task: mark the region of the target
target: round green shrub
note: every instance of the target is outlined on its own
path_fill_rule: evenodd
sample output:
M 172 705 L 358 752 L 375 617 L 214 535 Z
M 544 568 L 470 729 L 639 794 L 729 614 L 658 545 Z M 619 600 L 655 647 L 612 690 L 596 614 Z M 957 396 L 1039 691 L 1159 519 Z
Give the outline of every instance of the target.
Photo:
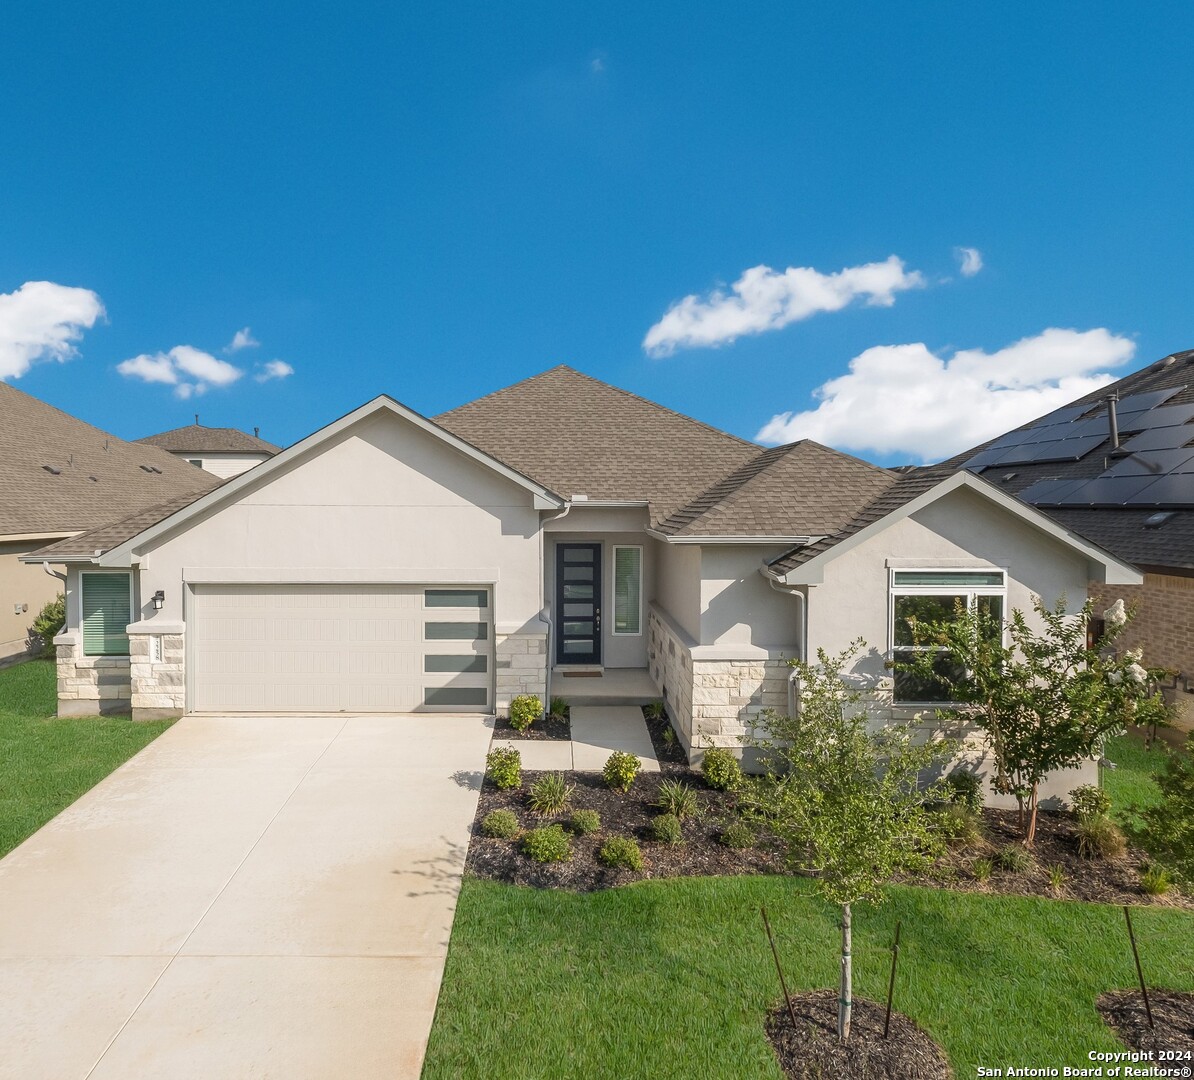
M 1111 798 L 1105 790 L 1095 785 L 1088 785 L 1078 786 L 1070 792 L 1070 804 L 1075 817 L 1080 820 L 1109 815 L 1111 808 Z
M 641 872 L 644 865 L 643 855 L 638 844 L 633 838 L 625 837 L 611 837 L 602 845 L 597 854 L 598 861 L 611 868 L 623 868 Z
M 665 813 L 656 817 L 652 822 L 650 828 L 651 838 L 657 842 L 669 844 L 680 844 L 683 839 L 682 826 L 679 817 L 672 813 Z
M 534 861 L 541 863 L 567 861 L 572 857 L 572 840 L 559 824 L 553 824 L 528 831 L 523 837 L 521 846 L 524 853 Z
M 57 598 L 46 603 L 33 621 L 32 632 L 40 641 L 39 654 L 45 654 L 51 651 L 53 647 L 53 640 L 63 629 L 66 617 L 65 608 L 65 596 L 60 594 Z
M 1109 858 L 1121 856 L 1126 849 L 1126 838 L 1117 825 L 1104 815 L 1097 814 L 1092 816 L 1079 818 L 1076 829 L 1078 852 L 1083 858 Z
M 521 758 L 519 752 L 511 747 L 500 747 L 489 752 L 486 759 L 486 774 L 496 787 L 503 790 L 517 788 L 521 783 Z
M 574 785 L 568 784 L 561 772 L 544 774 L 531 784 L 528 795 L 528 804 L 535 813 L 545 815 L 560 813 L 566 806 L 574 789 Z
M 589 835 L 598 831 L 601 827 L 600 816 L 596 810 L 574 810 L 569 820 L 569 827 L 575 834 L 580 836 Z
M 976 813 L 981 810 L 983 801 L 981 787 L 981 780 L 978 774 L 965 769 L 957 769 L 947 775 L 944 779 L 950 803 L 964 807 Z
M 603 768 L 603 778 L 609 788 L 623 794 L 628 792 L 640 770 L 641 766 L 638 758 L 633 754 L 623 751 L 614 751 L 607 760 Z
M 481 824 L 481 832 L 487 837 L 499 839 L 509 839 L 518 835 L 520 828 L 517 818 L 513 811 L 506 809 L 493 810 L 486 815 Z
M 718 835 L 717 839 L 720 844 L 730 849 L 743 850 L 753 847 L 756 841 L 755 832 L 743 821 L 734 821 L 723 828 Z
M 701 764 L 701 769 L 706 785 L 715 790 L 730 790 L 738 785 L 742 777 L 740 762 L 727 748 L 710 748 L 704 752 Z
M 509 720 L 512 727 L 520 732 L 525 731 L 542 715 L 543 709 L 542 703 L 539 698 L 533 695 L 519 695 L 510 702 L 509 711 Z

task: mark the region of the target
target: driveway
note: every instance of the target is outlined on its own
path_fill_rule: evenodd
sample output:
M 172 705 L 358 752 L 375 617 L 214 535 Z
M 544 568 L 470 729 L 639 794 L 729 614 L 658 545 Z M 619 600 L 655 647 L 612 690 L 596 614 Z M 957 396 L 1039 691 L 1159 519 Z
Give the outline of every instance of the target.
M 432 1020 L 492 722 L 478 716 L 186 717 L 4 859 L 0 871 L 0 1078 L 117 1080 L 399 1078 L 418 1077 Z

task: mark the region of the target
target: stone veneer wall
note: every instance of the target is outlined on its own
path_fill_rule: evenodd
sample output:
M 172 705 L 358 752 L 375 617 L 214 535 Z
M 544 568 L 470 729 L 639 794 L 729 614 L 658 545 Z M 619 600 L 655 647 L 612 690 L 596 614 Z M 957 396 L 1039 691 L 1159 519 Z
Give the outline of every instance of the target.
M 535 695 L 541 699 L 546 695 L 547 679 L 547 634 L 505 634 L 496 633 L 495 639 L 496 694 L 495 707 L 499 715 L 507 715 L 510 702 L 514 697 L 525 694 Z
M 693 692 L 692 661 L 689 645 L 674 628 L 662 619 L 652 606 L 648 618 L 648 671 L 656 685 L 662 688 L 668 713 L 686 750 L 692 749 L 693 741 Z
M 185 712 L 185 640 L 182 634 L 130 633 L 130 672 L 132 716 L 134 720 L 149 720 L 179 717 Z M 158 640 L 159 659 L 153 660 L 154 637 Z
M 67 632 L 55 638 L 57 678 L 58 716 L 80 716 L 106 714 L 128 714 L 131 708 L 130 679 L 130 659 L 123 657 L 91 657 L 83 655 L 82 641 L 78 634 Z

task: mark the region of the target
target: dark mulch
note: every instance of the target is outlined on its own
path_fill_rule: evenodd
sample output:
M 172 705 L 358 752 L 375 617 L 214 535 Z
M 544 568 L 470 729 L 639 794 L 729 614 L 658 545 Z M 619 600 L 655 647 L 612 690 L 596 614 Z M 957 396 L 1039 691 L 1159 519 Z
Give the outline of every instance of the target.
M 617 886 L 645 878 L 766 873 L 777 873 L 782 869 L 775 851 L 763 846 L 742 851 L 726 848 L 716 841 L 721 828 L 733 818 L 733 796 L 707 789 L 698 774 L 671 767 L 665 774 L 640 774 L 627 796 L 610 791 L 597 773 L 569 773 L 568 780 L 576 785 L 569 809 L 557 816 L 537 816 L 526 807 L 527 788 L 541 773 L 524 771 L 522 789 L 499 792 L 488 779 L 483 785 L 465 871 L 480 878 L 543 888 L 561 888 L 584 892 Z M 574 838 L 573 858 L 566 863 L 537 864 L 521 853 L 517 840 L 494 840 L 480 835 L 479 823 L 492 809 L 513 809 L 525 830 L 554 822 L 566 823 L 572 809 L 594 809 L 600 814 L 602 825 L 598 834 Z M 683 822 L 684 842 L 678 845 L 661 844 L 648 838 L 648 826 L 659 811 L 653 807 L 661 779 L 668 777 L 685 779 L 696 790 L 700 811 L 696 818 Z M 641 844 L 646 866 L 642 872 L 606 868 L 597 861 L 596 853 L 602 842 L 611 835 L 632 836 Z
M 1194 994 L 1167 990 L 1150 990 L 1149 997 L 1155 1028 L 1149 1029 L 1142 994 L 1137 990 L 1120 990 L 1102 994 L 1097 1001 L 1097 1007 L 1104 1020 L 1127 1046 L 1135 1050 L 1159 1052 L 1194 1051 Z
M 837 1038 L 837 990 L 821 990 L 793 995 L 792 1003 L 799 1026 L 794 1030 L 787 1008 L 782 1002 L 770 1011 L 764 1026 L 784 1073 L 793 1080 L 919 1080 L 952 1080 L 954 1075 L 942 1048 L 907 1016 L 893 1011 L 888 1039 L 883 1038 L 885 1006 L 859 998 L 854 1003 L 849 1041 L 843 1045 Z
M 644 718 L 653 746 L 654 752 L 665 772 L 669 771 L 666 766 L 675 765 L 687 770 L 689 762 L 686 754 L 666 714 L 654 718 L 648 714 L 648 710 L 644 708 Z
M 522 740 L 571 740 L 570 718 L 566 715 L 547 714 L 539 719 L 529 729 L 520 732 L 510 725 L 508 717 L 498 717 L 495 724 L 494 737 L 499 739 Z

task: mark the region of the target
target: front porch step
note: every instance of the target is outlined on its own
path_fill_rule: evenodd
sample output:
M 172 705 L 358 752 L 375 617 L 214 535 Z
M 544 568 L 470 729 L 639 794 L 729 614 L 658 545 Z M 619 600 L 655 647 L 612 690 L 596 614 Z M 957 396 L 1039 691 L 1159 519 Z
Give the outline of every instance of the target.
M 642 706 L 661 699 L 661 695 L 646 669 L 604 669 L 600 675 L 589 675 L 582 677 L 568 677 L 565 669 L 552 669 L 550 693 L 552 697 L 562 697 L 572 706 Z

